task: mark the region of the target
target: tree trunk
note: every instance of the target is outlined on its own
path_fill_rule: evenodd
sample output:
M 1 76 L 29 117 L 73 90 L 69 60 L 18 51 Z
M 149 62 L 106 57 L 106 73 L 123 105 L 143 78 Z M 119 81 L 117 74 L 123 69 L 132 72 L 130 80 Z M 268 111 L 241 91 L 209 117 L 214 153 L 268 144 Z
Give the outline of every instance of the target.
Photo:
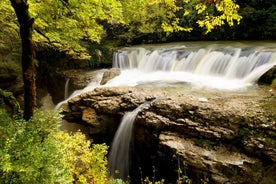
M 29 13 L 28 8 L 27 0 L 10 0 L 13 7 L 16 13 L 20 27 L 20 34 L 22 42 L 22 67 L 24 87 L 24 118 L 25 120 L 29 120 L 32 116 L 34 112 L 36 104 L 36 90 L 35 77 L 34 54 L 35 56 L 34 51 L 32 40 L 32 36 L 33 26 L 34 19 L 30 17 Z

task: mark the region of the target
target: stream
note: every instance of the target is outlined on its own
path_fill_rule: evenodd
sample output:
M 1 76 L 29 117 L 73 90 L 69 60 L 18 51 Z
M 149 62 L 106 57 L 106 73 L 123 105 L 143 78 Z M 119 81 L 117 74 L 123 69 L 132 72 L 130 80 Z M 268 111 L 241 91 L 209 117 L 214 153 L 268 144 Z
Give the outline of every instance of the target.
M 187 42 L 183 43 L 175 43 L 155 45 L 142 45 L 123 48 L 114 53 L 113 62 L 113 67 L 120 68 L 121 74 L 107 82 L 105 85 L 100 85 L 100 81 L 103 74 L 102 70 L 98 73 L 96 78 L 91 81 L 84 89 L 75 91 L 73 94 L 69 95 L 67 90 L 64 91 L 64 96 L 68 98 L 56 105 L 56 109 L 58 108 L 69 99 L 86 92 L 94 90 L 95 88 L 108 87 L 134 86 L 138 88 L 154 90 L 162 90 L 167 97 L 175 97 L 183 95 L 189 95 L 201 102 L 208 102 L 209 98 L 219 101 L 227 99 L 239 97 L 239 99 L 245 98 L 260 99 L 265 98 L 276 93 L 268 86 L 259 86 L 257 82 L 263 74 L 276 65 L 276 42 Z M 126 179 L 130 162 L 128 163 L 129 157 L 127 148 L 122 149 L 124 144 L 130 145 L 132 127 L 139 109 L 126 113 L 116 134 L 112 144 L 112 148 L 109 159 L 115 155 L 121 155 L 116 162 L 126 161 L 125 166 L 122 162 L 118 167 L 123 169 L 122 173 L 119 177 Z M 85 128 L 69 123 L 68 123 L 63 126 L 63 129 L 74 129 L 81 128 L 85 132 Z M 111 166 L 112 176 L 116 171 L 118 166 Z M 69 78 L 64 86 L 68 90 Z M 122 129 L 129 127 L 126 132 L 122 133 Z M 45 103 L 50 102 L 50 100 L 45 100 Z M 113 153 L 120 151 L 125 151 L 125 152 Z M 71 124 L 73 128 L 69 128 Z

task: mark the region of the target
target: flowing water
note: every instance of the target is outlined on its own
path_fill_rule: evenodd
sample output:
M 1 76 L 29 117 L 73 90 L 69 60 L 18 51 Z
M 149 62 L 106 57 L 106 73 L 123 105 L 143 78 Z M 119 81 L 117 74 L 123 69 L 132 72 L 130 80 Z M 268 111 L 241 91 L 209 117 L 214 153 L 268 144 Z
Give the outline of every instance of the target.
M 68 91 L 70 79 L 67 79 L 65 84 L 65 88 L 64 95 L 65 99 L 57 104 L 55 107 L 56 110 L 59 109 L 62 104 L 66 103 L 69 99 L 74 97 L 82 93 L 84 93 L 90 91 L 91 91 L 97 87 L 99 87 L 103 74 L 106 70 L 107 69 L 101 69 L 96 72 L 94 77 L 86 87 L 82 89 L 76 90 L 75 90 L 70 96 Z
M 123 117 L 118 129 L 115 134 L 112 144 L 111 150 L 109 154 L 108 163 L 110 174 L 112 177 L 116 178 L 127 179 L 129 173 L 130 161 L 130 148 L 132 137 L 133 127 L 135 119 L 137 115 L 141 109 L 146 107 L 150 104 L 147 102 L 138 107 L 134 110 L 130 112 L 127 112 Z
M 93 90 L 97 87 L 126 86 L 144 86 L 156 88 L 171 86 L 180 86 L 180 90 L 194 89 L 208 89 L 205 91 L 212 89 L 224 91 L 236 91 L 250 88 L 255 85 L 257 80 L 267 71 L 271 68 L 276 65 L 276 42 L 191 42 L 175 43 L 155 45 L 143 45 L 123 48 L 114 53 L 113 60 L 113 67 L 117 67 L 121 69 L 121 74 L 108 82 L 104 85 L 100 85 L 101 79 L 105 70 L 100 70 L 96 78 L 82 90 L 77 90 L 68 97 L 71 98 L 85 92 Z M 56 108 L 57 109 L 68 100 L 64 100 L 57 105 Z
M 105 86 L 136 86 L 146 88 L 162 88 L 167 92 L 176 94 L 180 91 L 182 92 L 187 91 L 195 95 L 199 94 L 200 100 L 207 101 L 206 94 L 202 97 L 202 90 L 212 95 L 227 90 L 236 91 L 247 88 L 255 84 L 258 79 L 262 75 L 276 64 L 276 43 L 267 43 L 253 46 L 251 45 L 238 43 L 218 44 L 213 42 L 205 44 L 190 43 L 166 45 L 150 45 L 124 48 L 114 53 L 113 66 L 121 69 L 121 74 L 117 77 L 109 81 Z M 133 111 L 126 113 L 116 133 L 113 141 L 109 158 L 109 168 L 112 177 L 125 179 L 128 176 L 130 155 L 130 143 L 134 120 L 141 107 L 139 107 Z M 209 89 L 214 89 L 219 91 L 211 90 Z
M 218 89 L 227 90 L 234 90 L 253 85 L 259 78 L 262 75 L 276 64 L 276 42 L 266 43 L 258 42 L 254 44 L 241 43 L 237 42 L 199 42 L 201 43 L 194 42 L 192 43 L 180 43 L 165 45 L 150 45 L 124 48 L 115 53 L 114 52 L 113 67 L 117 67 L 122 70 L 122 74 L 115 79 L 109 82 L 109 85 L 128 85 L 135 86 L 140 84 L 157 82 L 169 82 L 173 83 L 178 82 L 190 83 L 196 86 L 201 86 Z
M 66 81 L 64 91 L 64 100 L 66 100 L 69 96 L 69 84 L 70 80 L 69 77 Z
M 113 66 L 121 69 L 121 74 L 108 82 L 104 85 L 100 85 L 100 80 L 104 72 L 99 73 L 98 77 L 82 90 L 75 91 L 69 98 L 73 97 L 79 94 L 95 89 L 95 87 L 114 86 L 136 86 L 146 88 L 161 88 L 168 91 L 168 94 L 189 93 L 199 96 L 201 100 L 208 100 L 208 95 L 227 95 L 238 92 L 242 89 L 247 93 L 252 86 L 254 86 L 259 77 L 271 68 L 276 65 L 276 42 L 194 42 L 188 43 L 179 43 L 156 45 L 145 45 L 123 48 L 114 53 Z M 123 118 L 114 138 L 109 156 L 109 163 L 110 173 L 112 177 L 126 179 L 129 171 L 130 147 L 132 136 L 133 123 L 139 111 L 144 106 L 140 106 L 132 112 L 126 113 Z M 55 106 L 57 108 L 66 101 L 64 101 Z M 257 96 L 259 92 L 254 91 Z

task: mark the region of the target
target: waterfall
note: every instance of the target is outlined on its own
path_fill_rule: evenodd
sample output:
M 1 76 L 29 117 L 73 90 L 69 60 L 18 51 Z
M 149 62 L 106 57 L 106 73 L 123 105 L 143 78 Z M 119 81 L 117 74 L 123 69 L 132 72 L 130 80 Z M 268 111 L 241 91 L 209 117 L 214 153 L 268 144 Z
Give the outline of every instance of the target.
M 122 78 L 128 78 L 128 82 L 124 81 L 124 85 L 137 85 L 146 82 L 164 81 L 187 82 L 209 87 L 225 89 L 233 89 L 254 84 L 258 79 L 262 75 L 276 64 L 276 46 L 275 43 L 260 46 L 228 44 L 230 45 L 220 44 L 203 45 L 197 44 L 184 44 L 161 46 L 152 46 L 130 47 L 124 48 L 115 53 L 113 59 L 113 67 L 119 67 L 126 75 L 122 75 Z
M 64 100 L 66 100 L 69 96 L 69 84 L 70 80 L 69 77 L 66 81 L 65 85 L 64 94 Z
M 64 97 L 66 99 L 58 103 L 55 107 L 56 110 L 59 109 L 62 104 L 66 103 L 69 99 L 86 92 L 91 91 L 97 87 L 99 87 L 103 74 L 106 70 L 107 69 L 100 69 L 102 70 L 93 71 L 95 72 L 95 76 L 92 78 L 90 82 L 85 88 L 76 90 L 69 96 L 68 92 L 69 84 L 69 80 L 68 78 L 65 84 L 65 86 Z
M 117 178 L 126 179 L 129 173 L 130 161 L 130 148 L 132 137 L 133 127 L 135 119 L 137 115 L 141 109 L 146 107 L 149 106 L 149 102 L 145 102 L 145 103 L 141 105 L 134 110 L 130 112 L 127 112 L 123 117 L 118 129 L 115 134 L 112 144 L 108 159 L 108 163 L 110 174 L 112 177 Z

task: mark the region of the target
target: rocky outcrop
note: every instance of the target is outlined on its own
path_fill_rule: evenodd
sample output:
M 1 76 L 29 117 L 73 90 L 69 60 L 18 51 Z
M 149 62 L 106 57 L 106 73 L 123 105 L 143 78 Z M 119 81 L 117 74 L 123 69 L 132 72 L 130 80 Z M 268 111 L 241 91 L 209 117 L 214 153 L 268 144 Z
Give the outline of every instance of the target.
M 102 135 L 106 136 L 106 141 L 110 141 L 124 113 L 132 110 L 146 101 L 151 101 L 149 107 L 142 109 L 136 117 L 134 153 L 133 158 L 138 167 L 147 169 L 153 166 L 157 168 L 160 178 L 164 178 L 173 183 L 177 180 L 181 180 L 187 176 L 195 183 L 264 183 L 276 182 L 275 170 L 276 166 L 276 108 L 266 111 L 268 105 L 275 104 L 276 96 L 243 95 L 229 96 L 214 96 L 207 99 L 184 94 L 176 95 L 168 95 L 163 90 L 143 89 L 128 87 L 112 88 L 97 88 L 93 91 L 85 93 L 71 99 L 63 107 L 64 119 L 89 126 L 91 136 Z
M 276 80 L 276 66 L 273 67 L 264 74 L 262 75 L 258 81 L 258 83 L 263 84 L 268 84 L 268 85 L 272 84 L 272 81 L 275 80 Z
M 104 71 L 103 77 L 100 84 L 103 85 L 105 84 L 110 80 L 119 75 L 120 75 L 121 72 L 119 68 L 111 68 L 111 69 L 106 71 L 105 73 Z
M 15 97 L 14 97 L 12 92 L 2 91 L 4 90 L 0 89 L 0 107 L 3 108 L 12 115 L 19 115 L 21 113 L 20 106 L 18 102 Z
M 21 75 L 22 75 L 21 70 L 19 64 L 16 64 L 12 62 L 6 62 L 0 64 L 0 89 L 7 91 L 12 92 L 15 97 L 22 107 L 23 105 L 23 95 L 24 91 L 23 86 L 24 86 L 23 81 Z
M 58 75 L 62 76 L 65 80 L 69 79 L 70 81 L 70 88 L 75 90 L 78 89 L 82 89 L 86 87 L 90 82 L 94 81 L 99 83 L 101 80 L 103 73 L 104 73 L 110 70 L 102 69 L 100 70 L 75 70 L 57 71 Z

